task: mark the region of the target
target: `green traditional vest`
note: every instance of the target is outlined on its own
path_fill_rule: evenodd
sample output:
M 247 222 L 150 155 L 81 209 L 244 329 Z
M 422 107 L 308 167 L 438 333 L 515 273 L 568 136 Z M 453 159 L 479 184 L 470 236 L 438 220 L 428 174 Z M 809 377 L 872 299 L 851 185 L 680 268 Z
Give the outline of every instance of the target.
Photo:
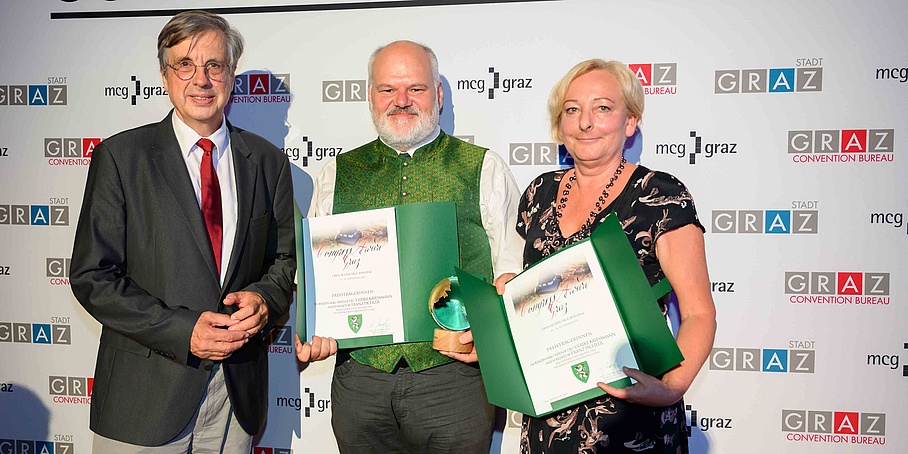
M 492 259 L 487 235 L 482 225 L 480 206 L 480 174 L 486 150 L 448 135 L 442 131 L 436 139 L 415 151 L 412 157 L 399 157 L 397 151 L 377 140 L 337 156 L 337 173 L 332 213 L 336 214 L 412 203 L 451 201 L 456 202 L 456 211 L 461 268 L 492 282 Z M 412 370 L 417 371 L 454 361 L 432 349 L 431 341 L 356 349 L 349 352 L 351 357 L 358 362 L 388 372 L 392 371 L 401 358 L 405 359 Z

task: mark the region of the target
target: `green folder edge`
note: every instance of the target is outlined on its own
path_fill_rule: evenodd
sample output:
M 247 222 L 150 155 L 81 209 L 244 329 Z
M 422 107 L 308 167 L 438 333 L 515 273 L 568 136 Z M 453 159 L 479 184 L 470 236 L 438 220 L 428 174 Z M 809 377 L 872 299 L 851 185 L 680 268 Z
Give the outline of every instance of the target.
M 405 342 L 424 342 L 433 340 L 436 325 L 428 309 L 428 298 L 432 289 L 437 282 L 450 276 L 452 271 L 459 263 L 459 251 L 456 218 L 456 204 L 452 202 L 430 202 L 394 206 L 398 236 L 398 259 L 401 271 L 401 286 L 404 321 Z M 309 339 L 307 332 L 307 321 L 303 224 L 301 212 L 295 206 L 294 221 L 296 231 L 297 273 L 297 289 L 296 334 L 303 343 Z M 392 344 L 392 335 L 350 338 L 337 338 L 339 348 L 356 348 Z
M 654 376 L 659 376 L 683 361 L 683 356 L 655 300 L 671 290 L 667 278 L 651 287 L 614 213 L 610 213 L 589 238 L 608 282 L 623 282 L 620 290 L 609 284 L 615 303 L 623 322 L 640 370 Z M 605 394 L 601 389 L 595 388 L 552 402 L 553 411 L 536 414 L 517 355 L 511 331 L 508 325 L 503 299 L 498 295 L 495 288 L 461 269 L 457 268 L 455 273 L 460 281 L 460 291 L 470 320 L 483 378 L 489 402 L 530 416 L 539 417 Z M 620 388 L 632 384 L 627 377 L 609 384 Z
M 294 219 L 295 247 L 297 267 L 296 272 L 296 293 L 295 297 L 296 307 L 295 330 L 297 338 L 303 343 L 307 342 L 309 338 L 306 333 L 306 318 L 305 295 L 304 264 L 302 214 L 296 201 L 294 199 Z

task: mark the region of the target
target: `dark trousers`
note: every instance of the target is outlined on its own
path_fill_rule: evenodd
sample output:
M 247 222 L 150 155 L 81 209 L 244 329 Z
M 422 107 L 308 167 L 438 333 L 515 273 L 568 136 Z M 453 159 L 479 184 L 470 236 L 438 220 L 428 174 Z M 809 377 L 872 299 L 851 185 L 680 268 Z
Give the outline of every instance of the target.
M 335 369 L 332 385 L 332 427 L 341 453 L 470 453 L 485 454 L 489 452 L 494 421 L 494 407 L 488 403 L 478 368 L 457 361 L 415 373 L 406 366 L 399 367 L 391 374 L 358 363 L 352 359 L 348 359 Z

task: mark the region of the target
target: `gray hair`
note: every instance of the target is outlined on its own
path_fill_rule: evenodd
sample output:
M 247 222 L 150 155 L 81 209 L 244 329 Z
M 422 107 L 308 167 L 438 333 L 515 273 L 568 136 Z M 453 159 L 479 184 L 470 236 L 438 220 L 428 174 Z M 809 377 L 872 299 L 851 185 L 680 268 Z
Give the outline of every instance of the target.
M 373 66 L 377 55 L 389 45 L 400 42 L 406 42 L 414 44 L 420 47 L 425 51 L 429 58 L 431 63 L 432 81 L 434 88 L 441 82 L 437 57 L 433 50 L 429 47 L 423 44 L 407 40 L 400 40 L 380 46 L 372 53 L 368 61 L 368 85 L 371 86 L 373 79 Z
M 220 16 L 201 10 L 181 12 L 170 19 L 161 31 L 157 40 L 157 54 L 161 71 L 164 72 L 168 66 L 167 55 L 168 49 L 176 45 L 185 39 L 194 37 L 208 31 L 215 31 L 223 33 L 226 40 L 230 68 L 235 70 L 244 48 L 244 40 L 241 34 Z

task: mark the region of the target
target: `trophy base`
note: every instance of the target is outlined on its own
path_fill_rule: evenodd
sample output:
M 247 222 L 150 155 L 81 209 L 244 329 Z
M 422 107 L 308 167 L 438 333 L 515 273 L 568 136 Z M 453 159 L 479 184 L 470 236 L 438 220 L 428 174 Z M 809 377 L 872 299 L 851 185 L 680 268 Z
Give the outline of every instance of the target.
M 460 353 L 470 353 L 473 348 L 473 343 L 464 344 L 460 343 L 459 339 L 463 332 L 459 331 L 451 331 L 443 329 L 434 329 L 433 349 L 441 351 L 446 351 Z

